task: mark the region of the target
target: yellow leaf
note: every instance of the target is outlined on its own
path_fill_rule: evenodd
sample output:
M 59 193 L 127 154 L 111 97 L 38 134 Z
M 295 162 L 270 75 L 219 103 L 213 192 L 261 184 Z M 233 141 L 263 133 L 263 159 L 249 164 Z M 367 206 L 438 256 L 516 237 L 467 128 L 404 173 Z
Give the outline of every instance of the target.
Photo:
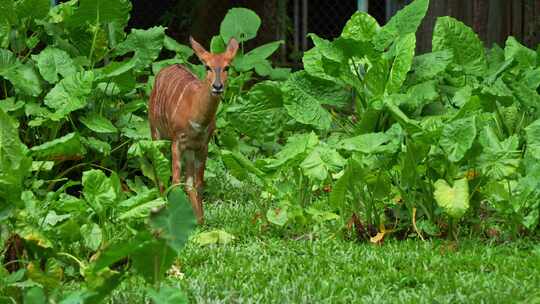
M 375 236 L 370 238 L 370 242 L 374 243 L 375 244 L 379 244 L 383 242 L 384 238 L 387 234 L 389 234 L 395 230 L 393 229 L 386 229 L 386 228 L 382 222 L 379 226 L 379 231 Z
M 384 240 L 385 232 L 378 232 L 375 236 L 370 238 L 370 242 L 374 243 L 375 244 L 380 244 Z

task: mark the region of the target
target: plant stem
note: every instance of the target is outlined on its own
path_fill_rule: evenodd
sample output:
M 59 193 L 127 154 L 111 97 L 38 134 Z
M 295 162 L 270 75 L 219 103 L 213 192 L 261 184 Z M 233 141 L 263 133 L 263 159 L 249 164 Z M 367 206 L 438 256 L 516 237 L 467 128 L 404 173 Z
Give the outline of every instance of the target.
M 98 12 L 96 19 L 96 26 L 93 37 L 92 42 L 91 48 L 90 50 L 89 57 L 91 64 L 90 69 L 93 69 L 95 63 L 93 59 L 93 56 L 96 42 L 98 33 L 99 31 L 99 14 Z

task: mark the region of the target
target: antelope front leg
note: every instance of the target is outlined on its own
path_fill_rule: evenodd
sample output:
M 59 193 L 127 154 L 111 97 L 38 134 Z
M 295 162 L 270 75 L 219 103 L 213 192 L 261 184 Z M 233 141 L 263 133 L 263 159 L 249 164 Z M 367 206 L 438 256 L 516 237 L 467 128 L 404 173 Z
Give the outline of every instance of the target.
M 172 158 L 172 179 L 173 185 L 175 185 L 180 184 L 181 172 L 181 157 L 182 151 L 180 151 L 180 147 L 178 139 L 173 139 L 171 146 Z

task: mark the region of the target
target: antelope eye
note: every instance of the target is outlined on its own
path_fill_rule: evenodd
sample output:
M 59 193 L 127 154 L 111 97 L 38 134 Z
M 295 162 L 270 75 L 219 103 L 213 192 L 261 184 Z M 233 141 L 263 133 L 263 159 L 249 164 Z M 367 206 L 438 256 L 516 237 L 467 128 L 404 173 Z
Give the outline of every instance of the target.
M 210 71 L 211 69 L 207 64 L 205 67 L 207 71 Z

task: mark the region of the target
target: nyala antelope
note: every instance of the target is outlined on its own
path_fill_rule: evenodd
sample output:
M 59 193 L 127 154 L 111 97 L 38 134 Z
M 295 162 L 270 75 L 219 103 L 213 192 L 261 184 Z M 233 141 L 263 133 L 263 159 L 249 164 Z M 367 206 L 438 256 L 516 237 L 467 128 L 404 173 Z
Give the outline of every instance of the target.
M 156 140 L 167 139 L 171 140 L 172 160 L 172 178 L 173 184 L 179 184 L 181 180 L 182 159 L 185 161 L 185 187 L 199 224 L 203 224 L 204 218 L 202 200 L 205 167 L 208 151 L 208 143 L 215 129 L 216 113 L 226 83 L 228 66 L 235 56 L 238 49 L 238 43 L 233 37 L 229 42 L 225 52 L 218 54 L 213 54 L 205 50 L 200 44 L 190 37 L 191 46 L 201 62 L 206 65 L 207 72 L 205 80 L 199 79 L 185 67 L 177 64 L 164 68 L 157 74 L 149 103 L 149 119 L 152 138 Z

